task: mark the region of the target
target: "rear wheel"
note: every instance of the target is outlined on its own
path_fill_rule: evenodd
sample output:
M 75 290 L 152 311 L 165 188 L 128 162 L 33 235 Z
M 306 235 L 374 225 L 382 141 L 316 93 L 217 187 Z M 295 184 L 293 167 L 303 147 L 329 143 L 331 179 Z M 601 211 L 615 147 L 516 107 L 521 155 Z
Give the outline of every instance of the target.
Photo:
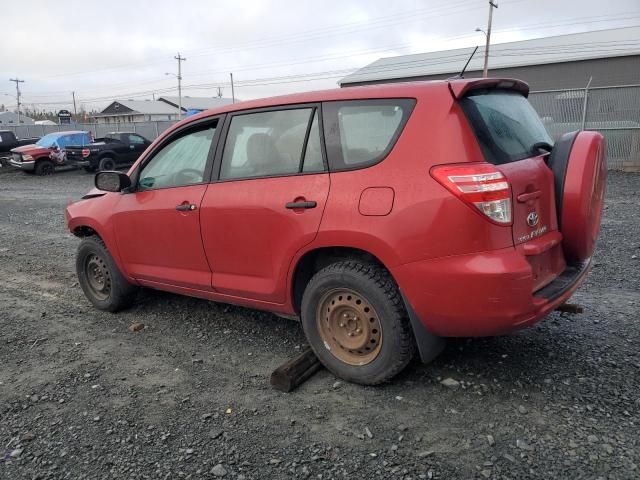
M 307 286 L 303 295 L 301 313 L 304 331 L 312 348 L 322 363 L 337 376 L 356 383 L 374 385 L 389 380 L 403 369 L 414 356 L 415 343 L 407 314 L 397 287 L 387 271 L 378 265 L 361 263 L 356 261 L 345 261 L 330 265 L 316 273 Z
M 129 283 L 122 274 L 101 239 L 95 236 L 91 236 L 83 239 L 78 247 L 76 261 L 76 270 L 80 285 L 86 296 L 97 309 L 113 312 L 129 307 L 134 302 L 137 287 Z
M 36 164 L 34 171 L 36 175 L 43 176 L 52 175 L 55 171 L 55 167 L 53 162 L 49 160 L 39 160 Z
M 103 157 L 99 162 L 98 170 L 101 171 L 109 170 L 113 170 L 116 168 L 116 164 L 114 159 L 110 157 Z

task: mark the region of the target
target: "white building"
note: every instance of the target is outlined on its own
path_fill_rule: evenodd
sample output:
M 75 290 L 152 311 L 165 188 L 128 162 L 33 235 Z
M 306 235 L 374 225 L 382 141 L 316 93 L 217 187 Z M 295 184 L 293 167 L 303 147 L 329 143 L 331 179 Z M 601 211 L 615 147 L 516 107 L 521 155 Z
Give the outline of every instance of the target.
M 114 123 L 124 123 L 150 121 L 173 121 L 178 120 L 178 113 L 176 108 L 164 102 L 148 100 L 115 100 L 100 113 L 93 115 L 97 123 L 103 123 L 107 124 Z
M 92 116 L 98 123 L 125 123 L 149 121 L 173 121 L 178 120 L 178 97 L 167 96 L 154 100 L 115 100 L 99 113 Z M 232 99 L 213 97 L 198 97 L 182 96 L 182 113 L 184 119 L 184 114 L 191 110 L 205 110 L 220 107 L 232 103 Z

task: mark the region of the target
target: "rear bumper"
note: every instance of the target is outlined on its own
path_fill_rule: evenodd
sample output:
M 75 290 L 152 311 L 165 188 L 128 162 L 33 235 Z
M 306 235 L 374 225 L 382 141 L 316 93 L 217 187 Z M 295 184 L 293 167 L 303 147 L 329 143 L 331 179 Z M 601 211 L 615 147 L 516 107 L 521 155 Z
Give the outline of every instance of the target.
M 542 289 L 533 292 L 534 279 L 530 264 L 515 248 L 450 257 L 411 263 L 399 266 L 392 272 L 412 309 L 425 327 L 433 334 L 446 337 L 487 336 L 505 334 L 536 323 L 569 298 L 580 285 L 590 268 L 590 261 L 580 266 L 567 267 L 563 273 Z
M 14 167 L 19 169 L 32 171 L 35 167 L 35 161 L 29 161 L 17 162 L 13 158 L 9 159 L 9 164 Z

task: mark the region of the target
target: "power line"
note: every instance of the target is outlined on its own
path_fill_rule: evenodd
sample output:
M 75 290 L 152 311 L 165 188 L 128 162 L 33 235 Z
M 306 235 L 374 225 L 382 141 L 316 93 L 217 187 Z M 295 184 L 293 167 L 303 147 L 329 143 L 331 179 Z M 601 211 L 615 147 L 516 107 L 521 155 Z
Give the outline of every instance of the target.
M 235 81 L 235 85 L 246 87 L 292 83 L 337 78 L 353 72 L 354 68 L 312 72 L 303 74 L 257 78 Z M 405 71 L 410 68 L 419 68 L 440 64 L 457 63 L 468 57 L 468 51 L 451 55 L 445 55 L 418 60 L 400 60 L 383 65 L 367 68 L 366 74 L 385 73 L 399 71 Z M 581 44 L 569 44 L 555 50 L 561 53 L 606 53 L 629 52 L 628 48 L 611 48 L 617 46 L 640 46 L 640 42 L 613 41 L 595 42 L 589 45 Z M 510 48 L 499 50 L 492 58 L 528 55 L 536 56 L 549 54 L 548 50 L 542 47 L 534 47 L 532 48 Z M 172 88 L 149 90 L 121 94 L 118 96 L 131 98 L 147 96 L 153 93 L 167 93 L 176 90 Z M 230 85 L 230 83 L 217 82 L 213 83 L 189 84 L 183 88 L 197 90 L 216 89 L 222 85 Z M 83 98 L 83 103 L 113 100 L 113 94 L 108 96 Z M 68 104 L 68 102 L 36 102 L 41 105 L 51 105 Z
M 419 9 L 387 16 L 375 17 L 369 20 L 310 30 L 294 34 L 277 36 L 269 38 L 258 39 L 248 43 L 215 47 L 193 51 L 189 56 L 203 56 L 203 52 L 213 49 L 215 54 L 224 53 L 231 53 L 239 49 L 262 48 L 277 45 L 312 40 L 320 37 L 324 38 L 329 35 L 357 33 L 363 30 L 372 29 L 369 27 L 381 28 L 406 21 L 414 21 L 417 17 L 424 16 L 429 13 L 436 13 L 440 16 L 456 14 L 480 7 L 469 7 L 462 10 L 454 10 L 473 3 L 473 0 L 458 1 L 452 5 Z M 162 62 L 165 57 L 156 57 L 145 62 L 138 62 L 118 65 L 91 70 L 57 74 L 39 77 L 43 79 L 85 74 L 131 67 Z M 396 16 L 402 16 L 402 22 L 380 22 L 385 19 L 399 20 Z M 364 28 L 354 29 L 351 26 L 364 24 Z M 525 0 L 513 0 L 509 4 L 520 2 Z

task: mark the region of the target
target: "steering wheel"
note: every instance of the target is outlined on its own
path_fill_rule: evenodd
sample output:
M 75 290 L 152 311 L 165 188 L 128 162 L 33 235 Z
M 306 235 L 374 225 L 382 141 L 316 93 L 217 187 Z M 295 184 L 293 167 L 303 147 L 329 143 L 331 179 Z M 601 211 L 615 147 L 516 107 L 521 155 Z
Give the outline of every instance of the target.
M 203 178 L 203 172 L 200 170 L 192 168 L 186 168 L 177 172 L 173 176 L 173 183 L 178 185 L 183 184 L 191 184 L 198 183 L 202 182 Z

